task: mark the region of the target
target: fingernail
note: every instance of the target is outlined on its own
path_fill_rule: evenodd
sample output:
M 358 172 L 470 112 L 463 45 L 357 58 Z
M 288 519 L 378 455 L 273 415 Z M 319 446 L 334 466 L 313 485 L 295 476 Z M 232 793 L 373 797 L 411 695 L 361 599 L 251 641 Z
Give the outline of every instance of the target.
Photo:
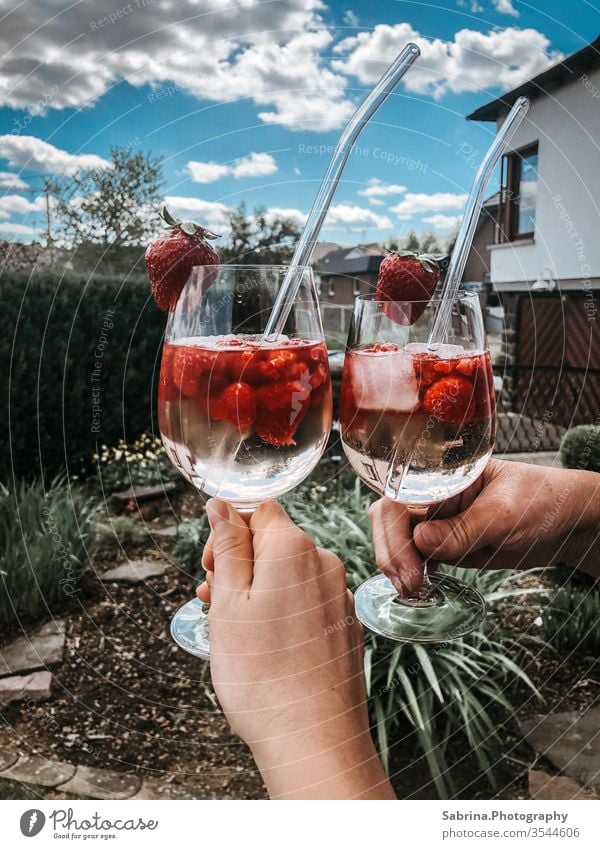
M 217 532 L 222 525 L 229 520 L 229 507 L 227 503 L 217 499 L 211 498 L 206 504 L 206 511 L 210 526 L 213 532 Z
M 421 544 L 430 549 L 434 549 L 442 544 L 444 537 L 444 533 L 443 529 L 438 522 L 422 522 L 416 526 L 415 533 L 417 545 Z

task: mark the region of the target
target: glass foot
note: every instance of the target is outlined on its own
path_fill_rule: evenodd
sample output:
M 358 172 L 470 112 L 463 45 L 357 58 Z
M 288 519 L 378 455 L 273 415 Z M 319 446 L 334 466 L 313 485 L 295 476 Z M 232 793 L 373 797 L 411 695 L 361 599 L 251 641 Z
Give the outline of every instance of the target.
M 194 598 L 181 607 L 176 613 L 171 621 L 170 629 L 173 640 L 183 649 L 189 653 L 205 660 L 209 660 L 210 654 L 208 626 L 208 615 L 203 611 L 204 605 L 199 599 Z
M 440 597 L 439 603 L 418 605 L 398 599 L 398 595 L 389 579 L 382 574 L 374 576 L 363 582 L 355 591 L 355 603 L 356 615 L 363 625 L 379 635 L 401 642 L 420 643 L 440 643 L 463 637 L 477 628 L 485 618 L 485 602 L 480 593 L 471 586 L 449 575 L 439 573 L 430 576 L 431 583 Z

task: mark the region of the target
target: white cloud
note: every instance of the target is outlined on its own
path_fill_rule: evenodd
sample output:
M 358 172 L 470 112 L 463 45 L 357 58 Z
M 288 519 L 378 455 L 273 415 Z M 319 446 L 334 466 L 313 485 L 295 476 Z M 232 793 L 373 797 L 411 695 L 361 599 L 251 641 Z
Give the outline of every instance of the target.
M 415 215 L 428 212 L 434 213 L 441 210 L 455 210 L 462 209 L 466 202 L 468 195 L 441 192 L 432 194 L 420 193 L 407 193 L 403 199 L 395 206 L 390 209 L 400 218 L 405 220 L 410 218 Z
M 229 166 L 211 162 L 187 161 L 186 169 L 192 180 L 197 183 L 209 183 L 214 182 L 230 173 Z
M 296 226 L 302 228 L 307 218 L 307 214 L 296 208 L 280 207 L 269 207 L 265 214 L 267 222 L 272 223 L 273 220 L 277 218 L 282 219 L 289 219 L 293 221 Z
M 349 25 L 347 26 L 355 27 L 359 26 L 359 20 L 355 12 L 351 10 L 346 10 L 343 16 L 343 20 L 344 24 Z
M 224 176 L 230 175 L 237 179 L 245 177 L 266 176 L 273 174 L 278 170 L 276 161 L 270 154 L 253 152 L 247 156 L 234 160 L 233 164 L 223 165 L 213 162 L 188 161 L 186 168 L 191 178 L 195 183 L 209 183 L 214 182 Z
M 387 196 L 397 194 L 403 194 L 406 190 L 406 186 L 395 184 L 387 184 L 377 178 L 373 178 L 368 181 L 367 188 L 358 191 L 358 195 L 369 198 Z
M 28 188 L 28 184 L 16 174 L 11 172 L 0 172 L 0 189 L 20 190 Z
M 359 231 L 366 229 L 386 229 L 392 226 L 391 220 L 386 216 L 378 214 L 369 209 L 354 205 L 343 203 L 339 203 L 332 206 L 327 215 L 325 222 L 325 228 L 334 229 L 338 228 Z
M 376 198 L 370 197 L 369 199 L 369 203 L 374 206 L 385 206 L 385 205 L 384 201 L 382 201 Z
M 431 224 L 435 230 L 442 231 L 446 231 L 454 229 L 461 220 L 461 216 L 456 216 L 440 214 L 436 214 L 422 218 L 425 223 Z
M 240 1 L 232 6 L 230 0 L 156 0 L 146 3 L 115 4 L 115 0 L 96 0 L 95 4 L 53 0 L 51 13 L 47 4 L 15 4 L 13 0 L 0 0 L 0 104 L 39 113 L 52 109 L 88 105 L 121 79 L 135 86 L 149 85 L 158 88 L 170 84 L 198 98 L 219 102 L 247 98 L 260 107 L 261 120 L 295 129 L 329 130 L 338 127 L 353 109 L 345 96 L 346 78 L 330 69 L 322 54 L 334 39 L 318 13 L 326 8 L 322 0 L 278 0 L 274 2 Z
M 377 214 L 370 209 L 346 203 L 339 203 L 331 206 L 325 220 L 323 230 L 339 230 L 360 231 L 368 229 L 388 229 L 392 227 L 392 223 L 389 217 Z M 275 217 L 291 219 L 297 226 L 302 227 L 306 221 L 307 213 L 296 208 L 278 207 L 270 207 L 266 214 L 267 220 L 271 220 Z
M 45 198 L 39 195 L 33 202 L 20 195 L 6 195 L 0 198 L 0 216 L 5 217 L 11 213 L 24 214 L 42 212 L 45 208 Z
M 519 17 L 519 12 L 514 8 L 512 4 L 512 0 L 492 0 L 492 2 L 497 11 L 500 13 L 508 15 L 515 17 Z
M 12 222 L 0 222 L 0 232 L 5 233 L 11 233 L 17 235 L 37 235 L 40 231 L 39 229 L 31 226 Z
M 34 136 L 23 136 L 7 134 L 0 136 L 0 159 L 6 159 L 11 166 L 25 168 L 50 174 L 59 174 L 68 176 L 83 168 L 104 167 L 109 167 L 109 163 L 101 157 L 94 154 L 72 154 Z
M 394 25 L 380 24 L 370 31 L 346 38 L 334 48 L 334 52 L 344 57 L 332 63 L 334 71 L 355 75 L 362 83 L 371 84 L 378 80 L 386 64 L 391 61 L 408 41 L 416 41 L 423 53 L 402 81 L 408 91 L 420 94 L 429 94 L 438 99 L 449 92 L 456 93 L 501 88 L 510 89 L 541 71 L 561 58 L 562 54 L 550 50 L 550 40 L 538 30 L 512 27 L 483 33 L 474 30 L 464 29 L 457 32 L 451 42 L 437 38 L 429 40 L 420 35 L 408 22 Z
M 209 201 L 198 198 L 178 196 L 167 196 L 164 201 L 172 214 L 183 219 L 192 218 L 202 225 L 219 233 L 224 232 L 224 228 L 228 227 L 227 216 L 232 208 L 221 202 Z

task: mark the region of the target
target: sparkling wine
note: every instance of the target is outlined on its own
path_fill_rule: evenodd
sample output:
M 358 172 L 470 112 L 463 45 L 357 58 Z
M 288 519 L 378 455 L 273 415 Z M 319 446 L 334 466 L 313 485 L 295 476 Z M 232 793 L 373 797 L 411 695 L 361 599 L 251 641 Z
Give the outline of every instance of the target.
M 434 352 L 421 343 L 414 342 L 402 347 L 393 343 L 379 344 L 367 349 L 355 349 L 348 352 L 344 365 L 340 411 L 343 444 L 348 459 L 357 474 L 374 490 L 407 504 L 418 505 L 449 497 L 461 491 L 479 476 L 492 452 L 495 430 L 493 375 L 489 353 L 468 351 L 457 345 L 442 345 Z
M 182 338 L 164 344 L 158 394 L 159 426 L 168 457 L 185 477 L 208 495 L 216 495 L 243 509 L 249 509 L 266 499 L 278 497 L 298 484 L 318 463 L 331 426 L 331 385 L 325 343 L 299 339 L 280 339 L 270 344 L 252 336 Z

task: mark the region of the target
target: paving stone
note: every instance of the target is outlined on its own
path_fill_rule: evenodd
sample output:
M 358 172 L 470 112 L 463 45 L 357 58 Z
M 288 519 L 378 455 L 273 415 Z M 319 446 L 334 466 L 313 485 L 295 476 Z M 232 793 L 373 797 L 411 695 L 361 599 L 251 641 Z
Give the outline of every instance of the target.
M 592 798 L 591 792 L 587 790 L 569 777 L 563 776 L 552 775 L 542 770 L 529 770 L 529 792 L 532 800 L 554 800 L 587 799 Z
M 173 492 L 176 488 L 175 482 L 165 482 L 157 485 L 142 487 L 131 487 L 126 490 L 113 494 L 114 499 L 124 502 L 135 501 L 139 503 L 143 501 L 166 496 L 169 492 Z
M 196 800 L 206 798 L 192 787 L 144 779 L 138 793 L 131 798 L 134 800 L 158 800 L 162 799 L 177 800 Z
M 37 756 L 22 756 L 14 765 L 0 773 L 0 777 L 46 787 L 55 787 L 71 779 L 76 770 L 74 765 Z
M 37 702 L 44 701 L 50 698 L 51 694 L 52 680 L 52 674 L 48 671 L 39 671 L 23 676 L 11 676 L 0 679 L 0 703 L 8 704 L 13 701 L 19 701 L 25 699 L 29 699 Z
M 149 578 L 157 576 L 163 575 L 168 568 L 167 564 L 155 561 L 134 560 L 109 570 L 101 575 L 101 581 L 113 581 L 122 582 L 134 585 L 141 583 Z
M 600 707 L 594 707 L 582 713 L 572 712 L 559 712 L 521 722 L 521 730 L 527 740 L 537 752 L 548 758 L 556 768 L 582 785 L 600 788 Z
M 0 774 L 9 767 L 17 761 L 19 757 L 18 753 L 9 749 L 0 749 Z
M 105 799 L 110 800 L 129 799 L 139 792 L 141 785 L 141 780 L 139 776 L 83 766 L 78 766 L 73 776 L 65 783 L 60 785 L 60 791 L 95 799 Z
M 178 525 L 173 525 L 162 528 L 155 529 L 151 529 L 152 536 L 156 536 L 166 538 L 175 538 L 177 535 Z
M 47 667 L 62 662 L 66 637 L 64 620 L 53 620 L 32 632 L 19 638 L 0 649 L 0 676 L 26 672 Z

